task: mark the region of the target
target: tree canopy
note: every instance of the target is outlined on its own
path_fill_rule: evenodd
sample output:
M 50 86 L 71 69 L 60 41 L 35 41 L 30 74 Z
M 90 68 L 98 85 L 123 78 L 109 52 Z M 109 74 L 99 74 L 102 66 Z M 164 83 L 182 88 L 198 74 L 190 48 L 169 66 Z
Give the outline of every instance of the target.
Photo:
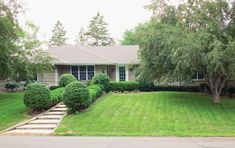
M 101 46 L 114 45 L 115 43 L 115 41 L 110 36 L 108 32 L 107 25 L 108 25 L 104 20 L 104 16 L 102 15 L 98 12 L 91 20 L 89 26 L 88 24 L 87 30 L 81 29 L 76 39 L 75 40 L 76 44 L 82 46 L 86 45 L 93 46 Z
M 66 36 L 66 32 L 61 22 L 59 21 L 57 21 L 52 31 L 52 36 L 50 40 L 49 41 L 49 46 L 52 47 L 59 46 L 65 44 L 67 39 Z
M 188 1 L 176 7 L 169 5 L 164 1 L 155 1 L 146 7 L 154 12 L 151 20 L 145 24 L 141 24 L 131 31 L 125 33 L 122 43 L 126 44 L 138 43 L 141 48 L 141 61 L 139 78 L 146 80 L 166 81 L 171 82 L 186 82 L 190 81 L 193 74 L 197 71 L 202 72 L 209 87 L 212 93 L 214 102 L 217 103 L 220 101 L 220 94 L 222 89 L 225 85 L 235 74 L 235 52 L 234 23 L 235 7 L 234 2 L 228 2 L 224 0 L 215 1 L 201 0 Z

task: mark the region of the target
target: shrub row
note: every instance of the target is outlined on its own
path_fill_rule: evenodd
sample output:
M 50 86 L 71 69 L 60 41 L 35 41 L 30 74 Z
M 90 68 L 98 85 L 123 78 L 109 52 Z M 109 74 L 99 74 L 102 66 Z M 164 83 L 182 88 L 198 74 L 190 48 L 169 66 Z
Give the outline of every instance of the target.
M 97 84 L 93 84 L 93 85 L 88 86 L 89 94 L 90 92 L 90 97 L 92 102 L 96 100 L 96 98 L 100 97 L 102 94 L 104 90 L 104 87 L 101 85 Z
M 154 83 L 152 82 L 132 82 L 128 81 L 124 82 L 116 82 L 112 81 L 114 82 L 110 82 L 110 86 L 109 89 L 111 91 L 117 91 L 121 92 L 128 91 L 137 91 L 135 90 L 144 91 L 182 91 L 195 92 L 199 92 L 201 90 L 199 86 L 171 86 L 173 85 L 161 86 L 162 85 L 158 86 L 154 85 Z
M 113 81 L 111 83 L 110 81 L 109 91 L 117 91 L 121 92 L 128 91 L 132 91 L 139 90 L 139 84 L 138 82 L 124 81 L 119 82 Z

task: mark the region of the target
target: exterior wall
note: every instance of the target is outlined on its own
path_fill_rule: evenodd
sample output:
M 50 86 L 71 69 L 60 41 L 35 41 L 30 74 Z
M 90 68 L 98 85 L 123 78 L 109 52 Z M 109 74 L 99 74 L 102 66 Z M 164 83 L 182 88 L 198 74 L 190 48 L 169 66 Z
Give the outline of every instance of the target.
M 109 66 L 105 65 L 95 65 L 95 73 L 103 73 L 107 74 L 107 67 Z
M 129 70 L 128 68 L 128 76 L 129 80 L 127 81 L 134 81 L 134 70 Z
M 50 72 L 41 74 L 38 74 L 38 76 L 37 81 L 38 81 L 45 84 L 45 85 L 50 86 L 57 85 L 56 81 L 55 80 L 55 71 Z
M 61 75 L 65 74 L 69 74 L 70 72 L 70 66 L 68 65 L 57 65 L 56 67 L 57 71 L 57 75 L 58 79 Z
M 111 81 L 116 81 L 116 66 L 114 65 L 109 65 L 108 68 L 108 76 L 110 77 Z

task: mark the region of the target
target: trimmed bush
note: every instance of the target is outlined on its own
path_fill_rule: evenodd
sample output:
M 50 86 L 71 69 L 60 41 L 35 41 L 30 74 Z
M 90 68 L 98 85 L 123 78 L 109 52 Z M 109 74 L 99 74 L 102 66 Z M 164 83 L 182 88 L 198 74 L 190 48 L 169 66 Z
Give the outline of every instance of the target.
M 110 91 L 117 91 L 121 92 L 128 91 L 134 91 L 139 90 L 139 83 L 137 82 L 125 81 L 115 82 L 117 81 L 114 81 L 110 82 L 109 92 Z
M 80 82 L 76 81 L 77 82 L 72 82 L 65 87 L 65 90 L 63 96 L 63 101 L 65 105 L 69 108 L 70 113 L 72 113 L 86 108 L 90 105 L 91 101 L 89 91 L 87 87 L 87 86 Z
M 91 84 L 99 84 L 103 86 L 105 91 L 107 92 L 109 88 L 110 83 L 110 79 L 107 75 L 103 73 L 98 73 L 100 74 L 96 74 L 92 79 Z
M 49 87 L 48 89 L 44 84 L 38 83 L 31 83 L 26 87 L 24 95 L 24 103 L 28 108 L 36 110 L 48 109 L 51 105 L 51 99 Z
M 95 99 L 101 96 L 103 92 L 103 90 L 101 88 L 102 85 L 97 84 L 93 84 L 93 85 L 88 86 L 88 89 L 90 93 L 90 97 L 92 101 L 93 101 L 97 100 Z
M 64 87 L 70 83 L 78 80 L 71 74 L 64 74 L 60 77 L 59 81 L 59 85 L 60 87 Z
M 62 101 L 64 91 L 64 87 L 60 87 L 62 88 L 58 88 L 50 91 L 51 99 L 51 106 L 56 104 Z
M 17 86 L 18 88 L 19 86 L 16 82 L 12 81 L 11 82 L 7 82 L 5 85 L 5 88 L 8 90 L 12 91 L 16 90 Z

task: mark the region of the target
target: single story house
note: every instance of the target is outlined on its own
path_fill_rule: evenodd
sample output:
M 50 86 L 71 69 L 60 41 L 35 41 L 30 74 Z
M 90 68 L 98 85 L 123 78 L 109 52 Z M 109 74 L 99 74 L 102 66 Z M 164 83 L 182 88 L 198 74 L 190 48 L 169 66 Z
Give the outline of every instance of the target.
M 62 46 L 51 48 L 45 51 L 55 59 L 53 61 L 54 69 L 52 72 L 46 73 L 37 73 L 37 81 L 41 82 L 50 86 L 54 85 L 58 85 L 58 81 L 61 75 L 66 73 L 74 75 L 78 80 L 84 81 L 91 80 L 94 75 L 98 73 L 105 73 L 109 76 L 112 81 L 128 81 L 133 80 L 133 70 L 128 69 L 128 65 L 132 63 L 138 63 L 138 54 L 139 46 L 135 45 L 127 46 L 82 46 L 66 45 L 62 45 Z

